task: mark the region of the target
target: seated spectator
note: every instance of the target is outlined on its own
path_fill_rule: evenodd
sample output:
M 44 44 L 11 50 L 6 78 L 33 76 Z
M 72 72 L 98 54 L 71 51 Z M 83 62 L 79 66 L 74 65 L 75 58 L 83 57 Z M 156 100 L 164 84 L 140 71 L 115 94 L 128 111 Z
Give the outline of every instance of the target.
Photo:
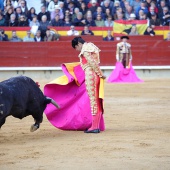
M 67 31 L 67 35 L 70 36 L 78 36 L 79 34 L 80 33 L 76 30 L 75 29 L 74 25 L 71 25 L 70 29 L 71 30 Z
M 107 36 L 102 39 L 105 41 L 114 41 L 114 39 L 112 35 L 111 36 L 111 31 L 109 30 L 108 29 Z
M 165 40 L 168 41 L 170 41 L 170 32 L 168 32 L 167 37 Z
M 41 36 L 43 39 L 46 34 L 46 31 L 48 27 L 49 25 L 50 27 L 50 24 L 48 20 L 47 22 L 47 17 L 48 16 L 44 15 L 43 14 L 42 19 L 41 21 L 38 29 L 41 31 Z
M 30 27 L 34 26 L 38 26 L 38 28 L 40 24 L 38 20 L 37 21 L 37 16 L 35 16 L 37 15 L 33 16 L 33 18 L 29 25 Z
M 92 17 L 92 14 L 90 13 L 89 12 L 86 16 L 85 24 L 89 26 L 96 26 L 95 22 Z
M 60 1 L 59 4 L 60 10 L 63 14 L 64 16 L 65 10 L 66 10 L 64 6 L 64 2 Z
M 151 19 L 151 15 L 154 14 L 156 14 L 154 10 L 154 7 L 150 7 L 149 10 L 148 14 L 147 15 L 149 19 Z
M 96 26 L 99 27 L 104 27 L 105 25 L 104 21 L 101 17 L 101 15 L 97 15 L 97 17 L 95 21 Z
M 132 6 L 127 6 L 127 8 L 125 12 L 125 19 L 128 20 L 132 20 L 130 19 L 132 15 L 132 14 L 135 15 L 135 19 L 136 19 L 136 15 L 133 13 L 133 8 Z
M 10 19 L 6 25 L 10 27 L 14 27 L 18 26 L 18 21 L 16 21 L 16 15 L 15 14 L 11 14 Z
M 129 20 L 136 20 L 136 15 L 133 13 L 131 13 L 128 19 Z
M 85 1 L 83 0 L 77 0 L 76 3 L 76 7 L 80 9 L 81 7 L 81 3 Z
M 63 26 L 64 24 L 62 20 L 61 20 L 59 15 L 57 13 L 54 19 L 52 19 L 52 21 L 50 23 L 51 26 Z
M 4 11 L 4 6 L 6 9 L 7 6 L 11 6 L 12 8 L 12 4 L 11 0 L 4 0 L 4 3 L 1 2 L 3 0 L 0 0 L 0 1 L 3 6 L 2 8 Z
M 133 25 L 129 34 L 130 35 L 139 35 L 136 25 Z
M 144 33 L 144 35 L 146 35 L 155 36 L 155 32 L 153 30 L 149 25 Z
M 20 16 L 25 14 L 22 13 L 21 7 L 18 6 L 15 10 L 16 12 L 15 11 L 16 18 L 17 22 L 18 21 Z
M 72 21 L 71 19 L 72 23 L 77 16 L 80 11 L 79 8 L 75 8 L 74 11 L 73 15 L 72 16 Z
M 120 2 L 121 1 L 116 0 L 114 1 L 114 5 L 112 9 L 112 14 L 113 16 L 120 7 L 121 9 Z
M 156 13 L 153 13 L 151 16 L 151 18 L 149 22 L 149 24 L 154 30 L 155 26 L 161 26 L 161 22 L 159 18 L 158 20 Z
M 48 6 L 48 10 L 49 12 L 53 12 L 55 9 L 55 5 L 59 5 L 60 1 L 58 0 L 51 0 Z
M 158 13 L 160 19 L 163 12 L 163 8 L 167 5 L 166 4 L 165 0 L 161 0 L 160 3 L 159 7 L 158 8 Z
M 28 6 L 27 8 L 26 1 L 24 0 L 22 0 L 20 4 L 21 9 L 22 11 L 22 15 L 23 13 L 26 17 L 27 16 L 28 10 Z
M 47 29 L 46 34 L 45 38 L 44 36 L 44 41 L 49 41 L 47 42 L 52 41 L 58 41 L 60 36 L 59 34 L 54 34 L 49 30 L 51 29 Z
M 142 9 L 141 11 L 140 9 L 139 14 L 137 19 L 140 20 L 146 20 L 147 18 L 147 16 Z
M 27 27 L 29 25 L 27 20 L 25 16 L 23 15 L 22 14 L 19 18 L 18 25 L 20 27 Z
M 71 15 L 69 10 L 65 10 L 65 18 L 69 18 L 69 21 L 72 22 L 72 15 Z
M 98 15 L 100 15 L 103 20 L 105 20 L 105 15 L 102 11 L 102 8 L 99 6 L 98 5 L 96 12 L 94 12 L 93 17 L 94 20 L 96 20 Z
M 83 17 L 82 13 L 80 12 L 79 12 L 73 22 L 74 26 L 84 26 L 86 23 L 84 18 Z
M 102 5 L 102 2 L 101 4 L 103 13 L 107 13 L 106 10 L 109 9 L 110 13 L 109 15 L 112 15 L 111 12 L 112 14 L 113 2 L 109 0 L 104 0 Z M 112 4 L 111 5 L 111 3 L 112 3 Z
M 116 10 L 116 13 L 114 14 L 118 13 L 116 14 L 120 13 L 124 15 L 123 16 L 125 19 L 124 14 L 125 16 L 123 9 L 120 7 L 119 6 Z
M 105 26 L 108 27 L 113 27 L 114 22 L 113 22 L 111 14 L 110 16 L 108 16 L 105 22 Z
M 109 8 L 107 8 L 105 14 L 104 20 L 105 20 L 110 16 L 112 16 L 111 12 Z
M 62 26 L 67 27 L 72 25 L 70 21 L 70 18 L 69 17 L 65 17 L 64 21 L 64 25 Z
M 41 31 L 39 30 L 38 29 L 34 38 L 34 41 L 37 42 L 42 42 L 43 40 L 43 38 L 41 36 Z
M 83 1 L 81 4 L 80 11 L 83 15 L 84 18 L 85 16 L 85 15 L 87 11 L 88 8 L 87 8 L 85 3 Z
M 96 13 L 97 8 L 99 5 L 97 2 L 97 0 L 90 0 L 90 1 L 87 6 L 90 11 L 94 14 L 95 11 Z
M 115 20 L 124 20 L 124 16 L 123 13 L 117 12 L 116 11 L 117 18 L 116 16 L 117 19 Z
M 31 31 L 27 31 L 27 37 L 26 35 L 23 39 L 23 42 L 34 42 L 34 38 L 31 37 Z
M 51 13 L 51 20 L 53 20 L 57 14 L 58 16 L 59 14 L 59 18 L 62 19 L 64 18 L 63 12 L 61 11 L 59 5 L 55 5 L 54 11 L 52 12 Z
M 133 8 L 134 12 L 136 12 L 139 7 L 140 7 L 141 1 L 142 0 L 135 0 L 130 3 L 130 4 Z
M 8 38 L 7 33 L 6 35 L 3 29 L 1 29 L 0 32 L 0 41 L 8 41 Z
M 36 14 L 37 17 L 36 11 L 34 7 L 31 7 L 29 11 L 28 10 L 27 19 L 29 23 L 33 20 L 33 18 Z
M 9 25 L 10 17 L 13 13 L 14 14 L 13 8 L 11 7 L 10 6 L 7 10 L 7 12 L 5 14 L 5 20 L 7 24 L 7 27 Z
M 49 41 L 47 42 L 51 41 L 54 41 L 54 37 L 52 33 L 51 34 L 50 29 L 47 29 L 46 32 L 46 36 L 44 37 L 44 41 Z
M 41 21 L 42 16 L 45 15 L 46 15 L 47 19 L 47 21 L 50 21 L 51 19 L 50 12 L 48 11 L 46 11 L 46 7 L 45 6 L 41 6 L 41 11 L 38 15 L 38 19 L 37 17 L 38 21 Z
M 146 14 L 147 15 L 149 11 L 148 10 L 147 5 L 146 7 L 146 2 L 144 1 L 142 1 L 139 8 L 136 10 L 136 16 L 139 17 L 139 11 L 142 10 L 143 10 L 144 14 Z
M 169 26 L 170 22 L 170 13 L 168 7 L 163 7 L 163 12 L 160 17 L 161 17 L 161 24 L 164 26 Z
M 3 14 L 0 13 L 0 26 L 6 26 L 6 22 L 4 18 Z
M 151 7 L 153 8 L 155 13 L 158 14 L 158 9 L 156 5 L 156 2 L 155 1 L 151 1 L 150 5 L 151 5 L 149 8 L 149 12 Z
M 16 31 L 12 31 L 12 38 L 8 41 L 15 42 L 22 42 L 22 39 L 17 36 Z
M 94 35 L 94 34 L 91 30 L 90 31 L 88 26 L 84 26 L 84 30 L 82 31 L 81 35 Z
M 75 12 L 74 11 L 75 6 L 73 1 L 71 0 L 70 1 L 68 5 L 68 8 L 67 8 L 69 11 L 71 15 Z

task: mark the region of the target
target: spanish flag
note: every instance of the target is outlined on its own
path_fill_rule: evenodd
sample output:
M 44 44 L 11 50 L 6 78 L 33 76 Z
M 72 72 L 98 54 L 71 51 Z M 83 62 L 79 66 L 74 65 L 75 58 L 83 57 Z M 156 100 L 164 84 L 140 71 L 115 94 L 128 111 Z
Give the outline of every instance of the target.
M 135 25 L 137 29 L 139 35 L 143 35 L 147 27 L 147 20 L 117 20 L 119 21 L 115 21 L 114 24 L 114 35 L 123 34 L 129 34 L 131 30 L 132 26 L 134 26 Z

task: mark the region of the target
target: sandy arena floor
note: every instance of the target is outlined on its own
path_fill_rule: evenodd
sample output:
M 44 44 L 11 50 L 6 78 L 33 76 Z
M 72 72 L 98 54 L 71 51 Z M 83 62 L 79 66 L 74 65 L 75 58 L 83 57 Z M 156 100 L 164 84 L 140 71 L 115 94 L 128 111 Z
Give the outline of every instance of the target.
M 62 131 L 55 128 L 49 123 L 45 116 L 40 129 L 33 133 L 32 134 L 29 130 L 33 122 L 33 117 L 28 117 L 22 120 L 17 119 L 12 117 L 8 117 L 6 123 L 0 131 L 0 170 L 169 170 L 170 168 L 170 80 L 165 79 L 163 80 L 147 80 L 141 84 L 105 84 L 105 115 L 106 131 L 99 134 L 85 134 L 80 131 Z M 43 86 L 44 82 L 41 83 Z

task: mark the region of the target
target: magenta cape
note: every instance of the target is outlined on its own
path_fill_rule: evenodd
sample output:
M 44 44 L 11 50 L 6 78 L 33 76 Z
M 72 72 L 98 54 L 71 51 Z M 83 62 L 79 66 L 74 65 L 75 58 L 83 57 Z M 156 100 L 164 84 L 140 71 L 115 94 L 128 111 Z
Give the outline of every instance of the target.
M 85 130 L 91 127 L 92 122 L 92 118 L 89 99 L 85 86 L 85 77 L 84 72 L 79 64 L 69 63 L 71 64 L 64 64 L 62 65 L 62 69 L 65 74 L 64 76 L 60 77 L 53 81 L 48 84 L 45 85 L 44 90 L 44 94 L 49 97 L 53 98 L 60 106 L 60 110 L 56 108 L 51 104 L 48 105 L 45 111 L 47 118 L 53 126 L 63 130 Z M 104 124 L 103 117 L 100 125 L 100 129 L 104 131 Z
M 132 66 L 132 63 L 130 63 L 130 67 L 128 68 L 124 68 L 121 62 L 117 62 L 116 65 L 115 69 L 112 72 L 107 81 L 109 83 L 137 83 L 144 82 L 138 78 Z

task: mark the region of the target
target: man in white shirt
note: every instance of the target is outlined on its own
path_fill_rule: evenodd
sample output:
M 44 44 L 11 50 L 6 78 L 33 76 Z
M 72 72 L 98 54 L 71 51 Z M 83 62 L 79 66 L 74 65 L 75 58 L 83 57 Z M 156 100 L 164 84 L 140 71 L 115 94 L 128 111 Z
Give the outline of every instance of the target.
M 74 25 L 72 25 L 71 24 L 70 29 L 71 30 L 67 31 L 67 35 L 70 36 L 78 36 L 79 34 L 80 33 L 76 30 L 75 29 Z

